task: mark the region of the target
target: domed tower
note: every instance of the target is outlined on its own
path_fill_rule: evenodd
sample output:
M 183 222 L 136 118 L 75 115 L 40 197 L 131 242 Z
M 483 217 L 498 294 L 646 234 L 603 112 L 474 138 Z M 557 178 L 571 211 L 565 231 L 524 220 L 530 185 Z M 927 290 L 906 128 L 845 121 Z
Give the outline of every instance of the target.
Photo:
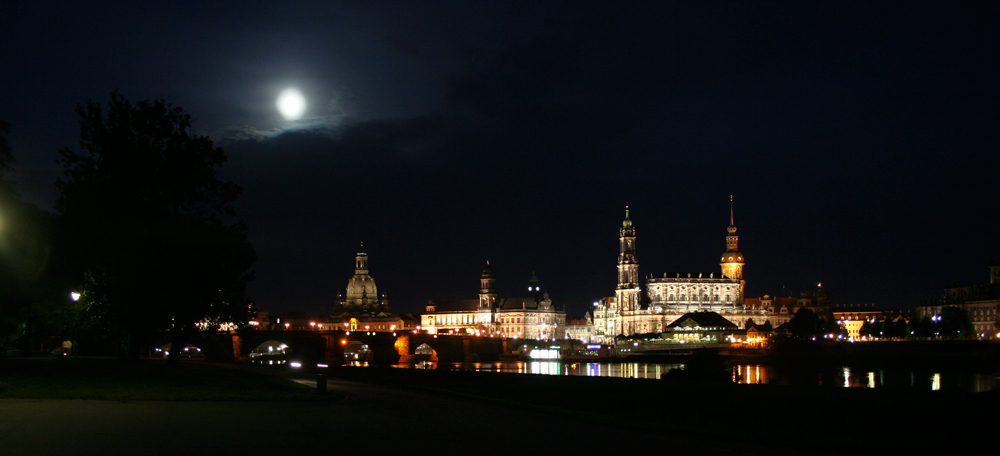
M 638 266 L 636 254 L 636 233 L 629 216 L 629 208 L 626 204 L 626 216 L 620 231 L 620 252 L 618 262 L 618 285 L 616 289 L 616 299 L 617 307 L 623 311 L 634 311 L 639 309 L 639 302 L 641 293 L 638 276 Z
M 480 278 L 481 286 L 479 294 L 479 309 L 487 309 L 491 308 L 495 305 L 497 296 L 495 285 L 495 275 L 488 261 L 484 269 Z
M 728 235 L 726 238 L 727 249 L 723 254 L 720 263 L 723 277 L 731 279 L 736 279 L 740 280 L 740 296 L 737 302 L 741 302 L 744 295 L 745 280 L 743 280 L 744 257 L 738 248 L 738 237 L 736 234 L 737 229 L 734 224 L 733 205 L 733 195 L 729 195 L 731 204 L 730 210 L 730 224 L 727 229 Z
M 373 278 L 368 274 L 368 256 L 364 251 L 362 242 L 361 247 L 361 251 L 357 253 L 355 274 L 349 281 L 346 294 L 346 304 L 349 306 L 365 306 L 378 303 L 378 296 L 377 289 Z
M 542 298 L 544 293 L 540 291 L 540 287 L 539 282 L 534 272 L 528 282 L 528 292 L 526 296 L 529 298 Z

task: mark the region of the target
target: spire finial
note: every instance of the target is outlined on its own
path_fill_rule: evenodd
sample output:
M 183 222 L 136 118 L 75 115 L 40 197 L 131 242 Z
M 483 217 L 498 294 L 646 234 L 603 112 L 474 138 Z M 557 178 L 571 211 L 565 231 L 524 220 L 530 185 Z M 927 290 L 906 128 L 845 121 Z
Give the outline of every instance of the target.
M 626 219 L 629 219 L 629 205 L 627 201 L 626 204 Z
M 731 221 L 730 225 L 732 226 L 736 225 L 734 224 L 733 205 L 733 194 L 729 195 L 731 204 L 730 210 L 731 214 Z

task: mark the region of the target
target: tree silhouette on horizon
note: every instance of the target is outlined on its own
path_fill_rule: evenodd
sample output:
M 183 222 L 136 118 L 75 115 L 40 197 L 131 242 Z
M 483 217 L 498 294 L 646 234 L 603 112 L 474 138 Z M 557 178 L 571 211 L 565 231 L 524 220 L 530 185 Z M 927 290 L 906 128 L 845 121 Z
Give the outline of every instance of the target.
M 190 115 L 162 98 L 131 103 L 115 90 L 106 107 L 93 101 L 77 106 L 80 130 L 80 151 L 66 148 L 59 151 L 65 176 L 57 182 L 60 193 L 56 206 L 60 221 L 62 258 L 76 274 L 87 316 L 94 327 L 120 339 L 129 356 L 137 358 L 141 349 L 149 347 L 156 332 L 170 330 L 173 347 L 183 347 L 189 333 L 222 321 L 245 322 L 250 309 L 245 294 L 255 256 L 246 225 L 237 218 L 233 205 L 243 188 L 218 178 L 217 171 L 226 161 L 225 153 L 207 137 L 193 133 Z M 179 361 L 180 350 L 171 350 L 170 360 Z

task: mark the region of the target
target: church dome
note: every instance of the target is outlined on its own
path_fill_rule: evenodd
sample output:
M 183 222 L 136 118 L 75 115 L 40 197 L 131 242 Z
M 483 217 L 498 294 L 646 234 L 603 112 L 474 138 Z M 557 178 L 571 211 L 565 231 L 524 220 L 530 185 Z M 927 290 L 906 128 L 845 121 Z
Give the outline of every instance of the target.
M 346 303 L 350 305 L 374 304 L 378 302 L 379 298 L 374 280 L 368 273 L 368 256 L 364 251 L 364 247 L 362 242 L 362 250 L 356 255 L 355 272 L 353 277 L 349 280 L 346 297 Z
M 360 304 L 363 298 L 367 298 L 369 303 L 374 303 L 378 301 L 378 295 L 376 285 L 373 278 L 367 274 L 357 274 L 349 280 L 347 288 L 347 302 L 354 304 Z

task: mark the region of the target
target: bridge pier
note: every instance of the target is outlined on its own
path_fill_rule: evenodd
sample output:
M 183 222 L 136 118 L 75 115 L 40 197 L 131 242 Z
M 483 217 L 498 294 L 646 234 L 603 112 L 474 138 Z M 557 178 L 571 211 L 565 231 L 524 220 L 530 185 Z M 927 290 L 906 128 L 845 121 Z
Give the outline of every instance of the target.
M 324 340 L 324 355 L 325 364 L 331 367 L 339 367 L 344 361 L 343 347 L 337 334 L 337 332 L 332 332 L 328 333 L 323 333 L 322 336 Z
M 231 336 L 232 341 L 233 359 L 237 361 L 242 361 L 246 359 L 246 357 L 243 353 L 242 344 L 242 338 L 238 334 L 234 333 Z

